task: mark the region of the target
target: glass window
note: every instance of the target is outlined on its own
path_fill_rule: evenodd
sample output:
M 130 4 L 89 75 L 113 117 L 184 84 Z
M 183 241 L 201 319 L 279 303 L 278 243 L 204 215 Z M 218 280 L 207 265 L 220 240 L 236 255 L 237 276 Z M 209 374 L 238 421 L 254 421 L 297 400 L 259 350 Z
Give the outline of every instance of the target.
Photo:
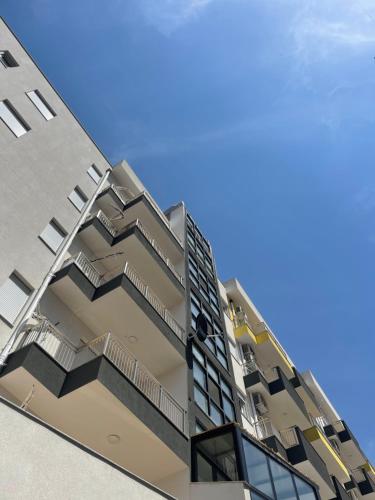
M 298 477 L 298 476 L 294 475 L 294 478 L 298 494 L 300 500 L 316 500 L 316 496 L 313 488 L 307 483 Z
M 187 236 L 188 242 L 190 246 L 191 246 L 193 250 L 195 246 L 195 241 L 193 235 L 189 232 L 191 231 L 188 231 Z
M 235 415 L 234 406 L 230 399 L 227 396 L 223 395 L 223 409 L 226 416 L 230 421 L 234 421 L 235 419 Z
M 208 399 L 206 395 L 204 393 L 199 387 L 195 385 L 194 388 L 194 399 L 198 406 L 207 414 L 208 414 Z
M 225 344 L 223 339 L 222 336 L 217 336 L 216 339 L 216 343 L 219 349 L 220 349 L 224 354 L 226 350 L 225 348 Z M 220 331 L 220 335 L 222 335 L 221 333 Z M 216 330 L 215 333 L 217 333 Z
M 207 369 L 208 373 L 214 381 L 218 384 L 219 384 L 219 376 L 217 371 L 208 360 L 207 362 Z
M 196 420 L 195 431 L 197 434 L 205 431 L 205 429 L 200 423 L 198 420 Z
M 195 358 L 204 366 L 204 357 L 202 353 L 198 350 L 194 344 L 192 344 L 192 351 Z
M 0 51 L 0 66 L 2 66 L 4 68 L 8 68 L 17 67 L 18 65 L 14 58 L 12 56 L 9 51 Z
M 88 174 L 96 184 L 98 184 L 102 176 L 101 172 L 98 169 L 95 165 L 92 165 L 87 171 Z
M 199 365 L 197 361 L 193 360 L 193 374 L 194 378 L 203 388 L 207 389 L 206 377 L 204 369 Z
M 5 320 L 11 324 L 13 324 L 16 318 L 32 292 L 32 290 L 13 272 L 6 281 L 2 285 L 0 288 L 0 314 Z
M 210 416 L 213 421 L 216 425 L 222 425 L 223 423 L 223 416 L 221 412 L 215 404 L 211 401 L 210 406 Z
M 207 302 L 209 303 L 209 299 L 208 295 L 204 289 L 205 288 L 200 287 L 200 292 L 203 297 L 206 301 Z
M 221 378 L 220 385 L 224 393 L 231 398 L 232 398 L 232 391 L 230 386 L 222 379 Z
M 56 220 L 51 220 L 45 228 L 40 235 L 40 237 L 45 244 L 53 251 L 56 252 L 62 243 L 67 234 L 64 230 L 62 230 L 59 226 L 55 221 Z
M 217 358 L 222 365 L 223 366 L 227 369 L 228 369 L 228 363 L 226 358 L 218 349 L 217 354 Z
M 0 118 L 7 126 L 13 133 L 17 138 L 27 133 L 31 129 L 24 121 L 13 107 L 9 102 L 5 100 L 0 102 Z
M 214 482 L 213 469 L 210 463 L 198 452 L 197 453 L 197 478 L 198 482 Z
M 252 491 L 251 492 L 251 500 L 263 500 L 266 498 L 262 496 L 261 496 L 256 493 Z
M 204 342 L 206 345 L 215 355 L 216 356 L 215 346 L 214 342 L 211 337 L 209 339 L 208 336 Z
M 83 211 L 82 210 L 85 205 L 87 201 L 87 198 L 77 185 L 68 198 L 79 211 Z
M 297 498 L 291 474 L 288 469 L 287 469 L 280 464 L 270 458 L 270 466 L 277 498 L 279 500 L 297 500 Z
M 50 120 L 56 116 L 56 114 L 50 107 L 37 89 L 33 91 L 27 92 L 26 94 L 33 103 L 44 117 L 46 120 Z
M 261 450 L 250 443 L 247 439 L 243 438 L 244 450 L 247 471 L 249 483 L 265 494 L 272 498 L 274 498 L 273 490 L 266 455 Z

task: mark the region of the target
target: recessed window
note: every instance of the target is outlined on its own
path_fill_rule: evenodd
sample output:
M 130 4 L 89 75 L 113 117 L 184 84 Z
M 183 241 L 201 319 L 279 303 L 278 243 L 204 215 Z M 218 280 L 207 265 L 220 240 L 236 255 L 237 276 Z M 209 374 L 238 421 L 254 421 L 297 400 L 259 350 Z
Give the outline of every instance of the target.
M 28 132 L 30 128 L 10 103 L 9 101 L 5 100 L 0 102 L 0 118 L 7 126 L 13 133 L 16 137 L 20 137 Z
M 14 58 L 12 56 L 9 51 L 2 51 L 1 49 L 0 54 L 0 67 L 7 69 L 8 68 L 17 67 L 18 65 Z
M 88 174 L 93 180 L 96 184 L 98 184 L 102 176 L 101 172 L 98 169 L 95 165 L 92 165 L 88 170 L 87 172 Z
M 0 316 L 5 319 L 8 323 L 13 324 L 17 316 L 33 291 L 13 272 L 0 288 Z
M 82 210 L 86 203 L 88 199 L 78 186 L 76 186 L 68 198 L 79 211 L 83 211 Z
M 67 234 L 58 224 L 53 218 L 45 228 L 40 235 L 40 237 L 45 244 L 53 251 L 56 252 L 62 243 Z
M 46 120 L 50 120 L 56 116 L 56 114 L 48 104 L 37 89 L 26 93 L 29 98 L 44 117 Z

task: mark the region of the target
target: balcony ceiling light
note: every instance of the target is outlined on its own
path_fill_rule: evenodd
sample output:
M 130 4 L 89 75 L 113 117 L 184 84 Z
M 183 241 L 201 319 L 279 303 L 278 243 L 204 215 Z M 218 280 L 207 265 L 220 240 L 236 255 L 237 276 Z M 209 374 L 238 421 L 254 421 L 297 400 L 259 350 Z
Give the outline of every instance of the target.
M 107 440 L 110 444 L 114 445 L 119 443 L 121 439 L 119 435 L 115 434 L 110 434 L 107 436 Z
M 127 339 L 130 343 L 134 343 L 138 342 L 138 338 L 135 336 L 128 336 Z

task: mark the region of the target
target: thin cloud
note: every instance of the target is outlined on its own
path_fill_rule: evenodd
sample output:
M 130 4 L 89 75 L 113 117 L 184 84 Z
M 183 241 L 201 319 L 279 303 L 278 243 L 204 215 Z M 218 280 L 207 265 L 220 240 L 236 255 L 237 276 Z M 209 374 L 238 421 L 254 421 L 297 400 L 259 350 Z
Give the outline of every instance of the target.
M 155 27 L 158 31 L 167 36 L 168 36 L 187 23 L 198 17 L 210 4 L 217 0 L 161 0 L 157 1 L 153 0 L 139 0 L 139 7 L 147 23 Z

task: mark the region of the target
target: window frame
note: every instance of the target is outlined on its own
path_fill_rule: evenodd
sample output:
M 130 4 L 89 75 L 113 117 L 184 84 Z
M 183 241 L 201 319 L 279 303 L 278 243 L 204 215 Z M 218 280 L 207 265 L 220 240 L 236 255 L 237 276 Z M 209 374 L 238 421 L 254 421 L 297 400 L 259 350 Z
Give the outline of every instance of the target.
M 0 288 L 1 290 L 10 280 L 14 284 L 16 288 L 20 289 L 24 294 L 26 298 L 22 303 L 22 304 L 18 309 L 15 315 L 11 317 L 7 316 L 0 310 L 0 316 L 1 320 L 5 322 L 8 325 L 13 326 L 18 316 L 24 307 L 27 302 L 33 294 L 34 290 L 20 274 L 15 270 L 14 270 L 2 284 Z
M 92 180 L 98 185 L 99 184 L 101 179 L 103 176 L 102 172 L 99 169 L 95 164 L 93 164 L 88 168 L 87 173 Z M 95 176 L 90 172 L 94 171 L 96 173 L 98 180 L 96 180 Z
M 19 67 L 19 65 L 15 59 L 12 55 L 8 50 L 0 50 L 0 65 L 5 69 Z
M 0 120 L 12 133 L 16 138 L 20 138 L 32 129 L 20 114 L 13 106 L 8 99 L 0 100 L 0 106 L 2 103 L 7 110 L 12 116 L 15 121 L 21 126 L 24 131 L 21 134 L 17 134 L 15 130 L 11 126 L 10 124 L 6 122 L 4 118 L 0 115 Z
M 79 186 L 77 184 L 73 190 L 68 197 L 69 200 L 73 205 L 79 212 L 82 212 L 88 201 L 88 198 Z M 74 193 L 77 193 L 79 198 L 83 201 L 82 207 L 77 206 L 77 205 L 73 200 L 71 197 Z
M 68 235 L 68 233 L 55 218 L 52 218 L 47 224 L 43 230 L 38 236 L 41 241 L 55 254 L 58 253 L 59 249 L 60 249 L 64 242 L 64 241 Z M 57 248 L 53 248 L 48 241 L 45 240 L 43 236 L 42 236 L 44 231 L 49 227 L 47 226 L 53 226 L 57 233 L 58 232 L 63 237 Z
M 26 95 L 46 121 L 50 121 L 51 120 L 57 116 L 56 113 L 50 105 L 46 100 L 38 89 L 34 89 L 26 92 Z M 38 98 L 40 102 L 43 106 L 44 106 L 51 116 L 47 115 L 47 117 L 43 108 L 39 107 Z M 31 94 L 35 94 L 37 98 L 35 101 L 31 95 Z

